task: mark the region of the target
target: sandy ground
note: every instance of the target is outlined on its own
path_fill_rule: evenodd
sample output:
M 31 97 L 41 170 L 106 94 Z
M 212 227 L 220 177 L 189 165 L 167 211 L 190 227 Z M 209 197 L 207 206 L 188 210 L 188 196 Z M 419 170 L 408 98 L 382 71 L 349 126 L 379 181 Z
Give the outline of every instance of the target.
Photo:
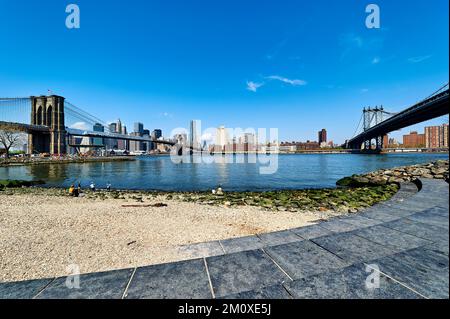
M 170 201 L 159 198 L 146 200 L 145 204 L 164 202 L 169 207 L 155 208 L 128 208 L 121 205 L 137 204 L 124 200 L 96 200 L 84 198 L 73 198 L 61 196 L 29 195 L 0 195 L 0 281 L 15 281 L 68 275 L 68 265 L 75 264 L 79 266 L 81 273 L 86 273 L 169 262 L 184 259 L 178 249 L 181 245 L 243 236 L 293 228 L 303 226 L 326 217 L 327 213 L 295 212 L 273 212 L 254 207 L 232 208 L 207 206 L 193 203 Z

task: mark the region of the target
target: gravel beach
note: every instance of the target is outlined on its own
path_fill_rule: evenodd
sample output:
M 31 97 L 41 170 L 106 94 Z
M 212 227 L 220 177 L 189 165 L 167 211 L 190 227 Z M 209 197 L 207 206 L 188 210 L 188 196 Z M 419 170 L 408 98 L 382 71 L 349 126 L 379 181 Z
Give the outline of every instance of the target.
M 78 265 L 82 274 L 86 273 L 169 262 L 184 259 L 183 253 L 178 250 L 181 245 L 249 235 L 293 228 L 303 226 L 336 213 L 328 212 L 304 212 L 268 211 L 258 207 L 244 207 L 232 208 L 212 206 L 166 199 L 160 196 L 153 198 L 145 198 L 143 203 L 137 203 L 131 199 L 108 199 L 104 200 L 51 195 L 48 190 L 28 193 L 0 194 L 0 281 L 7 282 L 67 275 L 67 267 L 72 264 Z M 168 207 L 123 207 L 123 205 L 145 205 L 164 202 Z

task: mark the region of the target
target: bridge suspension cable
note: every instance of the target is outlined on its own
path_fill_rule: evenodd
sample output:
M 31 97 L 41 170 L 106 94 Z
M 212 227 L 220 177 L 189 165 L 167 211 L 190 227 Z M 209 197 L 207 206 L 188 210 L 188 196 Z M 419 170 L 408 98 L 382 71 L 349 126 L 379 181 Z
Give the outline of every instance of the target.
M 363 119 L 363 113 L 360 118 L 359 122 L 353 135 L 352 138 L 358 135 L 359 135 L 360 131 L 360 127 L 362 123 Z
M 6 122 L 19 123 L 30 123 L 31 117 L 30 119 L 31 107 L 31 99 L 28 97 L 22 98 L 24 97 L 17 97 L 15 98 L 0 98 L 0 121 Z
M 425 100 L 430 98 L 444 91 L 449 89 L 449 83 L 448 83 L 444 85 L 436 91 L 429 96 L 424 99 Z
M 101 124 L 104 128 L 105 132 L 109 132 L 109 128 L 107 123 L 95 116 L 88 113 L 82 109 L 76 106 L 68 101 L 65 101 L 66 123 L 66 125 L 70 126 L 76 124 L 82 125 L 83 124 L 87 124 L 91 126 L 88 130 L 92 130 L 92 127 L 96 124 Z M 75 127 L 78 128 L 80 127 Z

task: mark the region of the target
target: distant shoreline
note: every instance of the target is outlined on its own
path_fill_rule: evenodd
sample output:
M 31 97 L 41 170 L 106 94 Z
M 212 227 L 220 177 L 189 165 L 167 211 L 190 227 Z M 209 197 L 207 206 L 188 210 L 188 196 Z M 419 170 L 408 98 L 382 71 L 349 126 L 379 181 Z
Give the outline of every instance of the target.
M 25 166 L 40 165 L 63 164 L 80 164 L 100 162 L 123 162 L 134 161 L 142 157 L 163 157 L 170 156 L 170 154 L 163 153 L 165 154 L 154 154 L 138 156 L 124 156 L 102 157 L 80 158 L 64 158 L 60 159 L 46 158 L 22 158 L 5 161 L 4 159 L 0 160 L 0 167 L 12 167 Z M 307 151 L 287 152 L 271 153 L 271 155 L 337 155 L 341 154 L 362 155 L 366 153 L 356 153 L 351 150 L 316 150 L 314 151 Z M 383 152 L 377 155 L 398 154 L 449 154 L 449 151 L 424 151 L 410 150 L 396 151 L 392 150 Z M 268 155 L 263 152 L 258 153 L 254 152 L 255 153 L 214 153 L 211 155 Z
M 65 158 L 61 159 L 43 158 L 34 158 L 30 159 L 30 158 L 14 160 L 9 160 L 8 162 L 4 161 L 0 161 L 0 167 L 28 166 L 37 165 L 62 164 L 68 164 L 77 163 L 82 164 L 87 163 L 98 162 L 131 161 L 137 160 L 135 156 L 117 156 L 115 157 L 103 157 L 81 158 Z

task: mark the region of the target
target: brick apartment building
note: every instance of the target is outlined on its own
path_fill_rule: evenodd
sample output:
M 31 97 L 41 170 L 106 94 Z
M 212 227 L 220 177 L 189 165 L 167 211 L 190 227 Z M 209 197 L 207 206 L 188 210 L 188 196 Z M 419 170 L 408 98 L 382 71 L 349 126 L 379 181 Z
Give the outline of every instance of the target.
M 448 124 L 445 124 L 441 126 L 436 126 L 426 127 L 425 130 L 425 146 L 428 148 L 445 148 L 449 147 L 449 135 Z
M 408 148 L 425 147 L 425 134 L 418 134 L 418 132 L 414 131 L 409 134 L 403 136 L 403 147 Z

